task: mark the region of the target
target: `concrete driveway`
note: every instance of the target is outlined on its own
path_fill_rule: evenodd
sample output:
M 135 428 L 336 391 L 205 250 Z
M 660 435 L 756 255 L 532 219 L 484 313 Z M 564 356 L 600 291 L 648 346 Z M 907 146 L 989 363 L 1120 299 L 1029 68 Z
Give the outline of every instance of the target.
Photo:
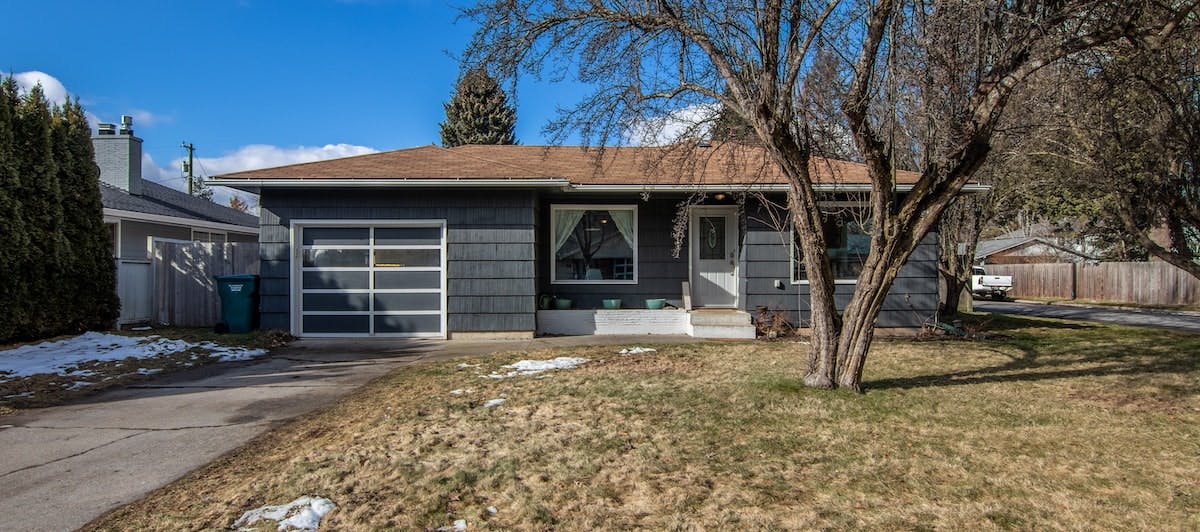
M 98 394 L 73 404 L 30 411 L 0 419 L 0 531 L 59 531 L 76 529 L 109 510 L 131 502 L 230 451 L 284 421 L 325 406 L 375 378 L 407 365 L 492 352 L 590 344 L 626 345 L 691 342 L 690 337 L 561 337 L 528 341 L 458 342 L 405 340 L 333 341 L 301 341 L 261 361 L 213 366 L 165 377 L 150 383 Z
M 1033 316 L 1118 324 L 1123 325 L 1156 327 L 1200 334 L 1200 313 L 1108 308 L 1102 307 L 1016 302 L 974 301 L 974 310 L 995 313 Z

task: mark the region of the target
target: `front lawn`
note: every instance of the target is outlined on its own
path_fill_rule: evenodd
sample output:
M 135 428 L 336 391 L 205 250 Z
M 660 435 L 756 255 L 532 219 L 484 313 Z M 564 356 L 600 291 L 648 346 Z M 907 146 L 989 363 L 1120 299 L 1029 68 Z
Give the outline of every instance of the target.
M 143 500 L 113 512 L 91 526 L 102 530 L 227 528 L 246 511 L 307 496 L 328 498 L 336 507 L 322 521 L 322 529 L 438 529 L 460 520 L 469 529 L 653 530 L 714 529 L 1197 529 L 1200 516 L 1200 336 L 1142 329 L 1031 319 L 990 317 L 985 329 L 1004 338 L 984 341 L 878 341 L 867 365 L 867 394 L 815 392 L 800 386 L 805 345 L 785 342 L 656 346 L 659 351 L 622 357 L 610 346 L 516 353 L 400 369 L 317 415 L 284 426 Z M 485 378 L 513 360 L 582 357 L 592 360 L 575 368 L 501 379 Z

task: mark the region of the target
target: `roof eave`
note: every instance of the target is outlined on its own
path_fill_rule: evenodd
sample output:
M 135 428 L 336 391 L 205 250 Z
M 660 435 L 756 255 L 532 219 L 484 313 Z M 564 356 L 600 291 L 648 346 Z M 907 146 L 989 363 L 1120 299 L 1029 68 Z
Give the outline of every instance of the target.
M 230 187 L 243 190 L 248 187 L 259 188 L 325 188 L 333 186 L 338 187 L 424 188 L 435 187 L 475 187 L 480 186 L 502 188 L 559 187 L 570 185 L 566 179 L 558 178 L 434 178 L 250 178 L 220 177 L 205 180 L 205 184 Z

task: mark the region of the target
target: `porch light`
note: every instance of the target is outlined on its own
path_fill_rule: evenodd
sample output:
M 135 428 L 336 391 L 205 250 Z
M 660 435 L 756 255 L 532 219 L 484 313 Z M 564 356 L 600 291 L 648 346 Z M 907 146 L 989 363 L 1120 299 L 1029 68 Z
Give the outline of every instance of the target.
M 719 192 L 713 195 L 714 199 L 718 201 L 722 201 L 726 198 L 726 194 L 722 192 Z

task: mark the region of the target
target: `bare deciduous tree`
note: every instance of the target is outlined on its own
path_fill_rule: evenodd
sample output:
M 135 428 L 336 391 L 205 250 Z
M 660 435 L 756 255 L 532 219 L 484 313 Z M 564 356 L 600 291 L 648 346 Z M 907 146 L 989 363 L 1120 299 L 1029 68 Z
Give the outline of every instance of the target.
M 625 127 L 690 108 L 718 105 L 751 126 L 761 148 L 789 181 L 788 206 L 797 233 L 810 286 L 811 341 L 808 386 L 860 390 L 862 372 L 882 305 L 902 265 L 988 155 L 993 131 L 1014 89 L 1036 71 L 1064 57 L 1120 38 L 1143 39 L 1177 19 L 1152 20 L 1140 2 L 1058 1 L 1049 2 L 853 0 L 764 1 L 610 0 L 489 0 L 465 11 L 480 26 L 464 58 L 468 66 L 483 64 L 502 77 L 528 72 L 564 78 L 576 66 L 576 77 L 596 90 L 549 125 L 559 141 L 572 130 L 594 145 L 620 143 Z M 871 247 L 851 300 L 841 313 L 834 304 L 834 280 L 811 163 L 817 152 L 812 125 L 821 117 L 811 80 L 818 48 L 844 57 L 846 85 L 837 98 L 856 149 L 870 175 Z M 902 194 L 896 182 L 896 153 L 921 141 L 901 138 L 896 118 L 908 102 L 937 101 L 929 108 L 949 111 L 926 119 L 936 141 L 925 146 L 918 182 Z M 919 76 L 907 79 L 894 67 L 903 60 L 924 64 Z

